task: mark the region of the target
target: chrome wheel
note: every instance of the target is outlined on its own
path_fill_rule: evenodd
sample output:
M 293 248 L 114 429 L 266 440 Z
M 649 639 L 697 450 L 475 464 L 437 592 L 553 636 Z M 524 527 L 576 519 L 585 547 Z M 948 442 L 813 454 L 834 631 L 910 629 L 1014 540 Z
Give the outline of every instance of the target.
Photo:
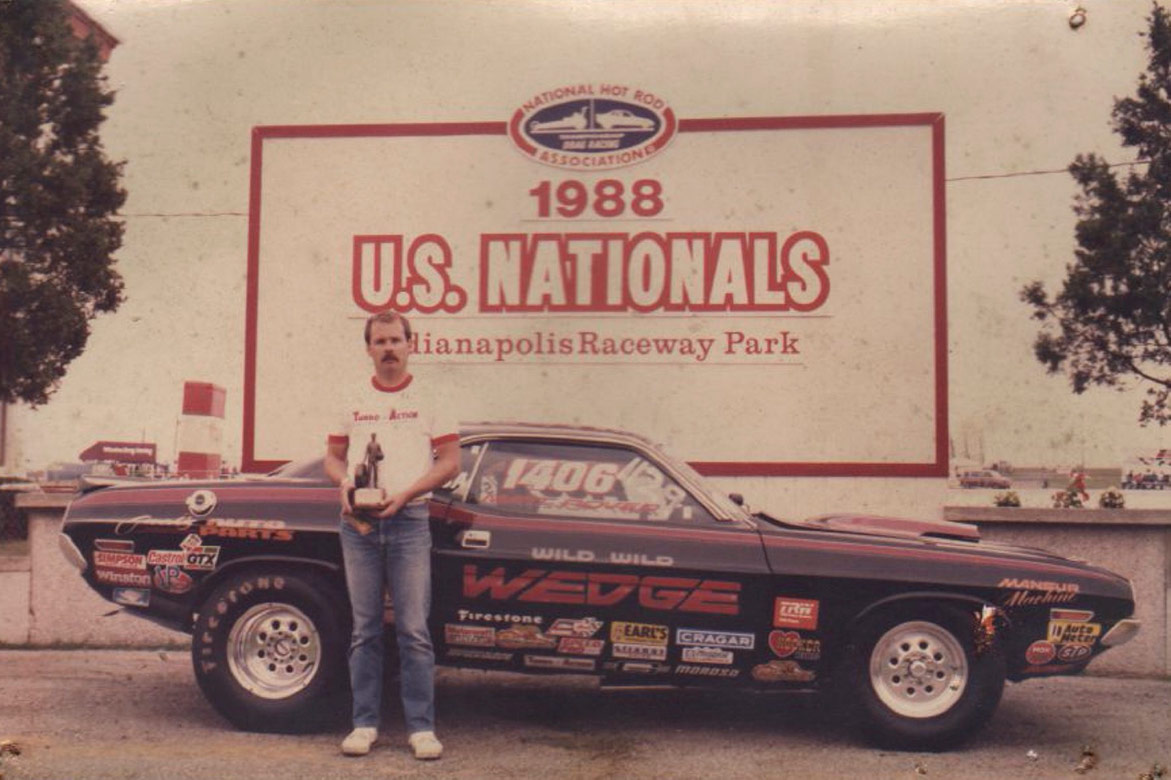
M 870 683 L 877 697 L 895 714 L 910 718 L 930 718 L 948 711 L 962 698 L 969 681 L 969 663 L 964 648 L 952 633 L 938 624 L 924 621 L 911 621 L 896 625 L 881 636 L 874 645 L 869 662 Z
M 231 673 L 241 686 L 256 696 L 267 699 L 280 699 L 288 697 L 307 687 L 318 672 L 322 641 L 315 625 L 302 611 L 287 603 L 268 602 L 254 605 L 233 624 L 227 640 L 227 659 Z

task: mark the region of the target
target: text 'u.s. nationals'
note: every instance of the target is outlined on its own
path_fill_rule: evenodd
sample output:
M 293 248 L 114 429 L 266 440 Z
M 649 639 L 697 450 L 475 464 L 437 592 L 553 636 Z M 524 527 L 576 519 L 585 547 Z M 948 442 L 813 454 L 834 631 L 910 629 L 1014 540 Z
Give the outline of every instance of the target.
M 775 232 L 595 233 L 506 233 L 481 235 L 479 254 L 479 312 L 714 311 L 815 311 L 825 303 L 830 293 L 830 251 L 826 240 L 816 232 L 805 230 L 783 236 Z M 453 254 L 447 239 L 434 233 L 410 239 L 402 234 L 354 236 L 351 289 L 355 304 L 367 311 L 460 312 L 468 303 L 467 291 L 452 282 Z

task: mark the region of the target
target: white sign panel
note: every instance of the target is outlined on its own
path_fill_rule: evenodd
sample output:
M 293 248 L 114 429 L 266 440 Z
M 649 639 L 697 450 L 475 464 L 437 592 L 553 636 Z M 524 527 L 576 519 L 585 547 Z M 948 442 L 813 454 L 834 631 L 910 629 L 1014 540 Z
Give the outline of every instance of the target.
M 443 388 L 460 419 L 564 422 L 635 430 L 661 441 L 709 475 L 945 475 L 947 408 L 942 116 L 938 114 L 692 119 L 652 92 L 625 85 L 581 84 L 530 96 L 496 122 L 404 125 L 260 127 L 254 130 L 245 380 L 244 466 L 253 470 L 322 449 L 335 396 L 371 372 L 360 341 L 363 322 L 373 312 L 392 308 L 410 316 L 416 337 L 412 369 Z

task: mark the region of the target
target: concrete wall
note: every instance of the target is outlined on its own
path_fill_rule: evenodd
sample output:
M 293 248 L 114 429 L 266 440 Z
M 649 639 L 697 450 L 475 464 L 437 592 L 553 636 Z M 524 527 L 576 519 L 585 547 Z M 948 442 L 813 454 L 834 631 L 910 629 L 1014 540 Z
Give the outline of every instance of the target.
M 1084 559 L 1129 577 L 1134 584 L 1137 602 L 1136 616 L 1144 623 L 1141 633 L 1127 645 L 1110 651 L 1089 668 L 1096 673 L 1171 676 L 1171 510 L 1094 510 L 1006 509 L 986 507 L 944 507 L 946 519 L 978 523 L 985 539 L 1044 548 L 1067 556 Z M 29 494 L 21 497 L 17 505 L 29 512 L 30 555 L 27 560 L 0 558 L 0 643 L 45 645 L 58 643 L 148 647 L 187 641 L 187 637 L 118 611 L 118 607 L 94 594 L 60 552 L 58 541 L 59 524 L 70 496 Z
M 18 499 L 18 507 L 27 511 L 29 518 L 29 576 L 24 580 L 24 594 L 9 595 L 5 587 L 0 594 L 0 625 L 26 626 L 22 634 L 17 630 L 4 634 L 3 641 L 15 644 L 43 645 L 72 644 L 96 646 L 155 647 L 187 642 L 186 634 L 168 630 L 140 618 L 122 613 L 122 608 L 100 597 L 85 583 L 77 569 L 67 561 L 60 549 L 58 539 L 62 515 L 71 495 L 27 494 Z M 18 588 L 23 584 L 14 580 L 12 584 Z M 20 614 L 22 603 L 26 612 Z
M 31 623 L 30 597 L 31 565 L 29 556 L 6 556 L 0 556 L 0 643 L 9 644 L 24 644 L 28 641 Z

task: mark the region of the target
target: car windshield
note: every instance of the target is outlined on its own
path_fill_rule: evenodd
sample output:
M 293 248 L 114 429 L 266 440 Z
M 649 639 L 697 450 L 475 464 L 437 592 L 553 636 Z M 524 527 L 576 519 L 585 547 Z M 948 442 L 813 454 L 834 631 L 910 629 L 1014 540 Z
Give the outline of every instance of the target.
M 328 480 L 324 468 L 324 460 L 320 457 L 289 461 L 288 462 L 266 474 L 265 478 L 278 479 L 300 479 L 324 482 Z
M 746 508 L 735 503 L 729 496 L 713 485 L 686 462 L 675 458 L 669 455 L 659 445 L 658 452 L 660 459 L 688 482 L 702 487 L 705 494 L 709 496 L 728 517 L 736 519 L 749 519 L 750 515 Z

